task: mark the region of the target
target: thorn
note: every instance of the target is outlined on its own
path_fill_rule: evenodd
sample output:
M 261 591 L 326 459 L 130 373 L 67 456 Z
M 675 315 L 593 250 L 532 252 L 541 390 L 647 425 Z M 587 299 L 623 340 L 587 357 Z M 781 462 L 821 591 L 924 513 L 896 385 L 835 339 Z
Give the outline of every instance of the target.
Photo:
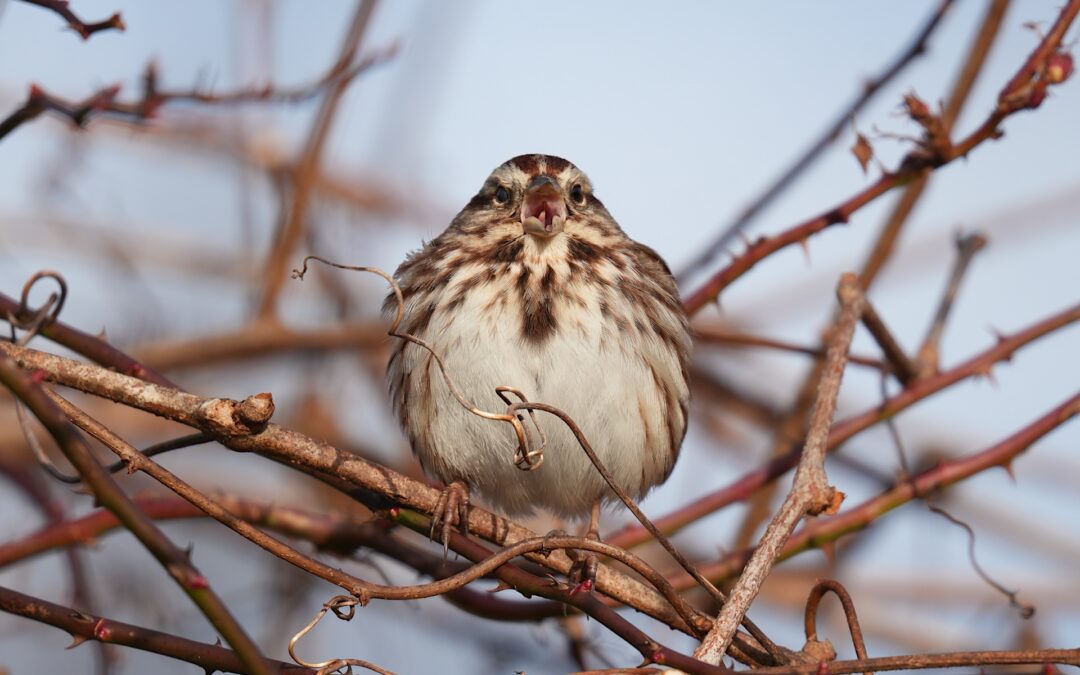
M 825 556 L 827 561 L 830 565 L 834 564 L 836 559 L 836 546 L 834 541 L 830 541 L 821 544 L 819 548 Z
M 499 579 L 497 584 L 494 588 L 488 589 L 487 593 L 488 592 L 494 594 L 506 590 L 513 590 L 514 587 Z
M 874 156 L 873 150 L 869 142 L 865 136 L 856 131 L 856 139 L 850 150 L 858 162 L 865 176 L 869 165 Z
M 88 638 L 84 636 L 80 635 L 71 634 L 72 640 L 70 644 L 65 647 L 66 650 L 70 650 L 75 648 L 79 646 L 88 640 Z
M 1017 482 L 1016 476 L 1014 470 L 1013 459 L 1011 458 L 1004 461 L 1000 464 L 1001 468 L 1008 474 L 1012 482 L 1015 486 Z
M 805 260 L 808 265 L 811 263 L 809 244 L 808 238 L 804 238 L 797 241 L 804 254 Z
M 98 334 L 97 337 L 103 341 L 108 341 L 108 338 L 106 329 L 103 325 Z

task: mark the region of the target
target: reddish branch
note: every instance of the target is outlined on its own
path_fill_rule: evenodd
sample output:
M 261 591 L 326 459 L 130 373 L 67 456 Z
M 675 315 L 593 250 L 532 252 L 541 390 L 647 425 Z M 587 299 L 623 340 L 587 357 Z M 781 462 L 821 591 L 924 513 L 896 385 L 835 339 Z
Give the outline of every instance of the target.
M 1007 438 L 978 453 L 943 462 L 914 476 L 910 479 L 838 515 L 813 522 L 794 534 L 779 554 L 779 559 L 783 560 L 810 549 L 819 547 L 865 528 L 888 512 L 913 500 L 954 484 L 990 468 L 1001 467 L 1009 470 L 1015 458 L 1044 436 L 1065 423 L 1080 413 L 1080 394 L 1076 394 Z M 737 572 L 750 557 L 751 551 L 747 550 L 730 554 L 714 564 L 703 566 L 702 571 L 714 579 L 723 579 Z M 692 580 L 685 578 L 675 582 L 681 588 L 692 586 Z
M 694 656 L 708 663 L 719 664 L 725 654 L 738 626 L 771 570 L 778 553 L 787 541 L 795 527 L 804 516 L 835 512 L 844 496 L 828 483 L 824 467 L 827 442 L 850 346 L 855 330 L 866 304 L 854 274 L 844 274 L 837 291 L 840 303 L 839 317 L 832 330 L 810 421 L 810 426 L 805 445 L 802 450 L 791 490 L 769 525 L 718 615 L 713 627 L 695 651 Z
M 925 52 L 929 39 L 953 4 L 953 0 L 943 0 L 933 11 L 911 43 L 884 71 L 864 84 L 861 93 L 850 104 L 845 107 L 816 142 L 781 175 L 753 202 L 742 211 L 730 224 L 725 227 L 715 241 L 709 243 L 698 257 L 693 260 L 678 275 L 679 281 L 685 281 L 688 277 L 704 267 L 714 258 L 723 252 L 732 241 L 767 205 L 771 203 L 788 187 L 837 139 L 854 117 L 885 85 L 891 81 L 913 60 Z
M 940 117 L 934 115 L 924 103 L 913 96 L 905 97 L 909 116 L 923 127 L 924 137 L 920 144 L 905 157 L 895 171 L 884 173 L 877 181 L 830 210 L 771 237 L 760 238 L 749 246 L 746 251 L 684 299 L 684 306 L 689 314 L 694 314 L 717 297 L 721 291 L 759 262 L 782 248 L 805 241 L 811 236 L 832 225 L 848 222 L 851 215 L 870 202 L 896 187 L 903 185 L 968 154 L 981 143 L 1001 136 L 1000 125 L 1007 117 L 1019 111 L 1037 108 L 1046 97 L 1048 87 L 1063 82 L 1072 72 L 1072 57 L 1060 49 L 1066 32 L 1080 11 L 1080 0 L 1069 0 L 1052 27 L 1024 64 L 999 94 L 997 105 L 984 122 L 968 136 L 954 143 Z
M 88 364 L 0 342 L 0 353 L 10 354 L 24 368 L 38 371 L 47 380 L 59 383 L 213 433 L 226 446 L 236 450 L 251 451 L 303 471 L 334 478 L 331 484 L 346 482 L 363 489 L 355 495 L 372 508 L 384 508 L 393 503 L 402 504 L 426 513 L 434 511 L 440 494 L 438 490 L 389 469 L 291 430 L 265 423 L 257 434 L 241 414 L 246 403 L 224 399 L 208 399 L 144 382 Z M 647 586 L 610 568 L 600 567 L 596 586 L 603 592 L 674 627 L 693 633 L 663 597 Z M 475 506 L 470 509 L 468 531 L 505 547 L 536 536 L 535 532 Z M 532 553 L 526 557 L 556 572 L 566 574 L 573 563 L 565 553 L 558 551 L 546 554 Z M 706 615 L 696 614 L 695 625 L 706 630 L 710 622 Z
M 837 661 L 808 665 L 795 665 L 777 668 L 762 668 L 754 671 L 755 675 L 842 675 L 859 672 L 982 666 L 993 665 L 1028 665 L 1047 666 L 1051 664 L 1080 666 L 1080 649 L 1047 649 L 1041 650 L 989 651 L 957 652 L 938 654 L 918 654 L 914 655 L 871 658 L 860 660 Z M 1057 672 L 1045 666 L 1041 672 L 1046 673 Z
M 988 5 L 981 25 L 959 74 L 953 85 L 940 119 L 941 133 L 951 134 L 952 129 L 970 94 L 998 33 L 1011 0 L 993 0 Z M 865 290 L 869 288 L 891 255 L 901 230 L 923 194 L 929 180 L 929 175 L 924 175 L 908 184 L 897 200 L 883 226 L 860 272 L 860 280 Z
M 51 10 L 63 18 L 73 30 L 81 36 L 84 41 L 96 32 L 113 29 L 123 32 L 127 28 L 119 12 L 102 21 L 87 23 L 80 19 L 69 7 L 68 0 L 22 0 L 25 2 Z
M 313 544 L 318 550 L 346 556 L 361 548 L 370 549 L 393 558 L 421 573 L 443 579 L 464 569 L 461 563 L 449 563 L 440 556 L 402 542 L 390 534 L 394 526 L 390 521 L 379 519 L 362 522 L 336 515 L 319 514 L 302 509 L 263 503 L 226 494 L 217 494 L 213 499 L 231 513 L 249 523 Z M 78 518 L 48 524 L 23 537 L 0 545 L 0 568 L 61 548 L 91 544 L 102 536 L 123 527 L 114 515 L 106 509 L 99 509 Z M 541 601 L 517 602 L 464 588 L 447 591 L 443 598 L 464 610 L 482 617 L 505 621 L 535 621 L 565 615 L 563 605 Z M 183 498 L 168 496 L 137 496 L 132 499 L 139 509 L 153 520 L 195 519 L 208 517 L 205 512 Z
M 668 648 L 653 639 L 602 602 L 593 592 L 574 592 L 570 586 L 537 576 L 513 564 L 505 564 L 496 569 L 496 575 L 504 585 L 526 595 L 539 595 L 576 608 L 595 619 L 636 649 L 647 662 L 668 665 L 688 673 L 731 674 L 731 670 L 721 666 L 711 665 Z M 452 549 L 477 563 L 488 559 L 494 554 L 478 543 L 453 531 L 449 537 Z M 393 511 L 398 521 L 419 532 L 429 532 L 430 522 L 427 518 L 403 509 Z
M 170 103 L 185 102 L 205 104 L 232 104 L 262 102 L 300 102 L 311 98 L 329 88 L 346 84 L 363 72 L 393 56 L 396 51 L 396 45 L 354 63 L 338 64 L 313 84 L 292 88 L 278 88 L 268 85 L 261 87 L 222 93 L 205 92 L 196 90 L 168 90 L 160 89 L 156 67 L 151 63 L 143 74 L 141 95 L 135 101 L 123 101 L 119 99 L 120 85 L 104 87 L 82 101 L 71 101 L 49 93 L 37 85 L 31 85 L 26 102 L 0 122 L 0 140 L 21 125 L 47 112 L 51 112 L 69 120 L 77 127 L 84 127 L 92 117 L 102 115 L 131 122 L 144 122 L 155 117 L 162 106 Z
M 825 349 L 795 344 L 781 340 L 727 330 L 721 326 L 705 325 L 700 324 L 693 327 L 693 336 L 696 345 L 705 344 L 746 347 L 756 346 L 806 355 L 820 358 L 824 357 Z M 875 358 L 857 355 L 849 355 L 849 362 L 854 364 L 882 370 L 889 370 L 890 366 Z
M 835 449 L 858 433 L 967 378 L 988 375 L 996 363 L 1009 360 L 1018 349 L 1080 319 L 1080 304 L 1071 307 L 1010 336 L 1000 336 L 994 346 L 949 369 L 917 381 L 882 404 L 836 423 L 831 431 L 828 441 L 829 450 Z M 698 499 L 675 512 L 654 521 L 664 532 L 670 534 L 695 521 L 730 504 L 744 499 L 761 487 L 794 467 L 800 455 L 800 446 L 792 445 L 786 453 L 773 459 L 727 486 Z M 625 529 L 607 538 L 610 543 L 625 547 L 632 547 L 648 540 L 648 533 L 642 528 L 634 526 Z
M 29 408 L 56 441 L 66 458 L 76 469 L 99 502 L 114 513 L 155 558 L 235 650 L 251 673 L 263 675 L 272 671 L 255 644 L 210 587 L 208 580 L 191 563 L 187 554 L 170 540 L 147 518 L 135 506 L 106 470 L 97 462 L 84 439 L 49 399 L 38 378 L 32 378 L 5 355 L 0 360 L 0 381 L 24 404 Z
M 348 83 L 342 80 L 331 87 L 322 101 L 302 152 L 295 165 L 293 185 L 287 199 L 287 207 L 281 215 L 282 220 L 277 238 L 266 262 L 257 314 L 261 320 L 274 316 L 277 300 L 284 282 L 288 277 L 289 261 L 305 230 L 309 205 L 313 193 L 324 147 Z M 346 64 L 352 61 L 360 46 L 374 10 L 376 0 L 362 0 L 357 6 L 338 58 L 338 64 Z
M 175 388 L 177 386 L 163 375 L 147 367 L 111 345 L 101 337 L 92 335 L 59 321 L 55 320 L 46 323 L 38 330 L 40 334 L 94 361 L 123 373 L 149 382 Z M 0 318 L 6 320 L 10 317 L 15 319 L 17 324 L 30 318 L 30 312 L 16 300 L 0 292 Z
M 194 664 L 208 672 L 216 670 L 237 673 L 247 673 L 248 669 L 236 653 L 221 646 L 202 643 L 181 637 L 102 617 L 89 615 L 83 612 L 0 587 L 0 610 L 59 628 L 73 636 L 73 647 L 90 640 L 102 643 L 120 645 L 151 652 Z M 269 661 L 270 672 L 294 675 L 312 675 L 313 670 L 278 661 Z

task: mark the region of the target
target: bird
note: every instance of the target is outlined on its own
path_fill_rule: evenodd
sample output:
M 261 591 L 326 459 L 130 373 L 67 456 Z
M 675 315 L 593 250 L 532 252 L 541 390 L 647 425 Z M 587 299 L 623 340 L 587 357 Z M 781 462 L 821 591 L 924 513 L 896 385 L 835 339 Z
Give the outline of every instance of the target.
M 634 499 L 640 499 L 671 475 L 687 428 L 689 396 L 688 365 L 691 342 L 688 321 L 669 267 L 653 249 L 628 237 L 595 194 L 589 178 L 571 162 L 553 155 L 525 154 L 500 164 L 442 233 L 409 255 L 393 275 L 403 298 L 400 331 L 424 340 L 431 349 L 403 339 L 394 346 L 386 369 L 392 405 L 411 446 L 425 471 L 446 484 L 431 524 L 439 526 L 445 552 L 450 529 L 465 526 L 472 494 L 507 516 L 528 515 L 540 508 L 565 519 L 589 518 L 588 535 L 598 538 L 600 506 L 616 497 L 561 419 L 538 412 L 534 415 L 546 438 L 541 465 L 529 472 L 514 465 L 518 439 L 511 425 L 474 415 L 457 400 L 439 370 L 437 351 L 449 376 L 470 404 L 484 411 L 507 410 L 495 388 L 514 387 L 532 400 L 559 407 L 575 421 L 617 483 Z M 392 292 L 383 310 L 395 314 L 399 302 Z

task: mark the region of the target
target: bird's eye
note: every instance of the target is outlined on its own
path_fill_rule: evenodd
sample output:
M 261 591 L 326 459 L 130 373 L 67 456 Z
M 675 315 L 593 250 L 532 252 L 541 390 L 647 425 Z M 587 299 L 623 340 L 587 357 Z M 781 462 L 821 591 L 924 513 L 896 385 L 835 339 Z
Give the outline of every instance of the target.
M 499 205 L 503 205 L 507 204 L 510 198 L 509 192 L 505 186 L 499 186 L 495 192 L 494 197 L 495 204 Z
M 585 191 L 581 184 L 575 184 L 572 188 L 570 194 L 572 201 L 578 205 L 584 205 L 586 201 Z

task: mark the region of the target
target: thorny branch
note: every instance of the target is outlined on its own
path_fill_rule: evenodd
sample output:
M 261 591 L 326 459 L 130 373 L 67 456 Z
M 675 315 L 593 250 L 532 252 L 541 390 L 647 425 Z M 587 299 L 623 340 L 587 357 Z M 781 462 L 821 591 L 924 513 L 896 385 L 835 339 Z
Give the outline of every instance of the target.
M 927 333 L 917 353 L 916 360 L 920 376 L 926 376 L 937 372 L 940 358 L 940 344 L 946 322 L 953 306 L 961 283 L 974 256 L 988 244 L 986 238 L 979 233 L 967 235 L 958 235 L 955 242 L 956 250 L 956 260 L 944 293 Z
M 77 127 L 83 127 L 95 116 L 103 116 L 138 123 L 153 119 L 164 105 L 172 103 L 190 103 L 232 105 L 245 103 L 270 102 L 296 103 L 309 99 L 330 88 L 345 85 L 361 74 L 393 57 L 397 49 L 396 44 L 387 48 L 343 67 L 337 65 L 313 84 L 290 88 L 276 88 L 270 85 L 228 92 L 215 93 L 210 91 L 162 89 L 158 83 L 159 77 L 156 66 L 152 63 L 148 65 L 143 76 L 141 93 L 136 100 L 127 102 L 120 100 L 121 86 L 115 85 L 102 88 L 81 101 L 72 101 L 50 93 L 38 85 L 31 85 L 26 101 L 0 122 L 0 140 L 20 126 L 49 111 L 68 120 Z
M 797 524 L 804 516 L 835 512 L 844 496 L 827 482 L 824 466 L 828 438 L 850 345 L 855 329 L 865 306 L 865 300 L 853 273 L 842 276 L 837 292 L 841 309 L 837 322 L 829 338 L 828 349 L 811 417 L 810 428 L 797 468 L 792 489 L 762 536 L 761 541 L 729 596 L 709 633 L 695 652 L 695 657 L 710 663 L 720 663 L 742 618 L 758 593 L 778 554 Z
M 1054 24 L 1024 64 L 999 94 L 997 105 L 983 123 L 967 136 L 956 142 L 952 141 L 940 117 L 933 114 L 928 106 L 913 95 L 905 98 L 909 116 L 924 128 L 925 135 L 920 144 L 905 157 L 895 171 L 885 173 L 875 182 L 828 211 L 773 236 L 760 238 L 749 246 L 745 251 L 683 300 L 688 314 L 693 315 L 718 296 L 721 291 L 759 262 L 783 248 L 798 243 L 832 225 L 848 222 L 852 214 L 887 192 L 968 154 L 984 142 L 1001 136 L 1000 125 L 1007 117 L 1020 111 L 1038 108 L 1045 98 L 1049 86 L 1062 83 L 1072 72 L 1072 57 L 1061 49 L 1065 34 L 1080 11 L 1080 0 L 1070 0 L 1063 8 Z
M 1076 394 L 1005 439 L 975 454 L 944 461 L 899 483 L 878 495 L 839 514 L 813 522 L 793 534 L 779 554 L 779 559 L 784 560 L 810 548 L 821 547 L 843 536 L 857 532 L 896 508 L 910 501 L 933 493 L 990 468 L 999 467 L 1009 470 L 1014 459 L 1041 438 L 1080 413 L 1080 394 Z M 751 550 L 733 553 L 712 564 L 703 566 L 703 571 L 714 579 L 721 579 L 736 573 L 749 558 Z M 688 584 L 675 580 L 676 587 L 682 588 Z
M 302 237 L 307 223 L 309 206 L 324 147 L 348 83 L 343 81 L 331 85 L 321 102 L 304 148 L 296 163 L 294 181 L 281 216 L 280 228 L 272 250 L 267 258 L 257 316 L 261 319 L 271 318 L 275 313 L 278 296 L 288 275 L 288 261 Z M 360 0 L 349 26 L 337 63 L 346 64 L 353 60 L 361 45 L 376 4 L 376 0 Z
M 98 22 L 84 22 L 70 9 L 68 0 L 21 0 L 24 2 L 48 9 L 56 13 L 67 22 L 69 26 L 85 40 L 98 31 L 111 30 L 125 31 L 126 26 L 119 12 L 115 13 L 106 19 Z
M 828 440 L 828 449 L 833 450 L 868 428 L 903 411 L 927 397 L 942 391 L 965 379 L 988 376 L 995 364 L 1009 360 L 1016 351 L 1036 340 L 1080 320 L 1080 304 L 1076 304 L 1011 335 L 997 337 L 993 346 L 938 374 L 919 380 L 881 404 L 835 423 Z M 658 527 L 668 535 L 704 516 L 745 498 L 755 490 L 796 466 L 800 456 L 799 445 L 792 445 L 788 451 L 720 489 L 699 498 L 670 514 L 656 520 Z M 632 547 L 647 540 L 647 533 L 640 527 L 629 527 L 608 538 L 609 542 L 625 547 Z
M 361 603 L 373 598 L 409 598 L 443 594 L 478 611 L 502 612 L 499 618 L 551 616 L 554 603 L 584 612 L 626 640 L 649 662 L 674 666 L 688 672 L 728 672 L 660 645 L 611 609 L 613 597 L 694 636 L 709 633 L 701 650 L 719 632 L 726 613 L 743 613 L 753 598 L 729 602 L 716 624 L 677 595 L 688 577 L 665 577 L 640 558 L 620 548 L 643 540 L 650 529 L 657 538 L 755 490 L 800 462 L 792 495 L 805 485 L 831 495 L 821 464 L 825 453 L 854 434 L 967 377 L 989 374 L 991 366 L 1028 342 L 1079 318 L 1080 307 L 1072 307 L 952 369 L 937 372 L 936 346 L 963 267 L 960 262 L 926 342 L 935 353 L 910 362 L 868 304 L 861 313 L 883 348 L 889 365 L 868 357 L 849 360 L 896 373 L 906 389 L 879 406 L 828 428 L 831 411 L 819 398 L 806 452 L 793 448 L 755 473 L 652 526 L 628 498 L 624 499 L 644 525 L 602 543 L 576 537 L 540 536 L 474 506 L 468 513 L 469 531 L 504 547 L 493 553 L 473 539 L 453 533 L 452 548 L 473 561 L 473 565 L 443 565 L 430 553 L 409 548 L 388 535 L 389 520 L 354 525 L 344 540 L 325 518 L 293 512 L 292 530 L 267 513 L 283 514 L 277 507 L 258 508 L 227 496 L 206 496 L 160 466 L 96 420 L 40 384 L 42 380 L 61 383 L 196 427 L 195 439 L 215 438 L 234 450 L 252 451 L 316 476 L 411 529 L 425 533 L 436 496 L 431 489 L 394 472 L 267 422 L 274 409 L 269 395 L 252 396 L 242 402 L 193 396 L 101 340 L 56 321 L 62 298 L 51 316 L 28 307 L 26 288 L 21 303 L 0 295 L 0 312 L 16 327 L 45 335 L 98 362 L 120 370 L 120 374 L 0 342 L 0 371 L 15 390 L 36 396 L 39 418 L 50 402 L 119 455 L 132 470 L 142 470 L 235 531 L 315 575 L 336 581 Z M 974 133 L 955 143 L 950 139 L 952 125 L 1008 4 L 994 1 L 956 89 L 939 116 L 912 95 L 906 100 L 909 116 L 923 128 L 924 136 L 897 169 L 834 210 L 769 240 L 759 240 L 686 303 L 695 312 L 721 289 L 759 260 L 846 217 L 892 187 L 923 185 L 930 172 L 999 134 L 998 125 L 1013 112 L 1040 106 L 1048 87 L 1069 77 L 1073 61 L 1060 45 L 1080 2 L 1070 0 L 1052 29 L 999 96 L 998 107 Z M 836 500 L 799 499 L 801 506 L 768 555 L 762 578 L 773 561 L 870 523 L 894 506 L 993 466 L 1005 466 L 1035 440 L 1080 412 L 1076 396 L 985 452 L 941 464 L 840 515 L 812 523 L 791 534 L 804 511 L 837 506 Z M 364 2 L 341 57 L 330 73 L 312 88 L 290 92 L 268 88 L 228 94 L 160 92 L 153 67 L 147 70 L 143 100 L 129 105 L 117 102 L 118 90 L 108 87 L 83 102 L 68 102 L 32 88 L 27 104 L 0 123 L 0 138 L 25 121 L 50 110 L 80 124 L 99 112 L 142 121 L 166 99 L 209 103 L 298 98 L 343 86 L 365 66 L 349 68 L 373 2 Z M 762 672 L 855 672 L 859 670 L 1004 663 L 1080 662 L 1076 650 L 959 653 L 869 659 L 855 637 L 858 660 L 811 664 L 799 659 L 779 659 L 763 635 L 758 638 L 771 654 L 740 635 L 730 653 L 746 664 L 789 663 Z M 100 529 L 121 524 L 138 535 L 153 527 L 150 500 L 129 500 L 142 517 L 116 507 L 126 496 L 108 490 L 110 467 L 88 466 L 78 447 L 73 461 L 80 476 L 116 514 L 101 511 L 78 521 L 53 524 L 24 539 L 0 545 L 0 565 L 91 536 L 77 522 Z M 94 620 L 90 637 L 72 629 L 73 636 L 108 641 L 120 634 L 137 646 L 220 669 L 241 663 L 234 652 L 99 619 L 0 589 L 2 609 L 67 628 L 63 620 Z M 373 584 L 331 568 L 264 533 L 262 527 L 347 553 L 361 545 L 391 556 L 436 578 L 432 583 L 401 586 Z M 604 565 L 598 574 L 597 593 L 575 593 L 564 584 L 536 573 L 536 563 L 561 573 L 570 567 L 563 548 L 596 551 L 634 570 L 647 584 Z M 574 431 L 574 423 L 558 408 L 528 401 L 520 393 L 521 402 L 508 405 L 506 421 L 517 420 L 520 457 L 528 469 L 544 458 L 515 413 L 541 411 L 557 415 Z M 338 94 L 328 95 L 300 164 L 293 169 L 298 185 L 317 171 L 321 144 L 332 120 Z M 533 603 L 509 603 L 464 587 L 485 576 L 495 576 L 503 587 L 551 599 L 539 608 Z M 326 345 L 321 336 L 285 333 L 277 341 L 240 341 L 223 347 L 223 356 L 296 344 Z M 53 410 L 43 420 L 66 452 L 83 440 L 68 426 L 61 430 Z M 729 342 L 762 345 L 821 356 L 821 350 L 738 335 Z M 328 338 L 334 344 L 372 345 L 363 325 Z M 294 197 L 284 222 L 287 231 L 301 231 L 305 199 Z M 807 605 L 807 637 L 816 639 L 810 614 L 825 591 L 836 588 L 816 586 Z M 276 294 L 272 272 L 263 299 L 263 314 L 270 318 Z M 944 1 L 919 40 L 914 56 L 951 2 Z M 274 252 L 288 256 L 297 241 L 282 235 Z M 273 661 L 264 663 L 274 672 L 310 672 Z M 879 241 L 886 254 L 872 258 L 879 266 L 896 237 L 884 236 Z M 834 332 L 826 360 L 835 367 L 838 345 Z M 748 551 L 725 557 L 720 564 L 745 563 Z M 850 621 L 854 618 L 853 603 L 838 588 Z M 61 3 L 27 0 L 61 13 Z M 328 669 L 349 664 L 344 660 L 311 665 Z M 29 378 L 12 367 L 9 357 L 34 374 Z M 669 549 L 694 575 L 697 571 L 668 544 Z M 704 570 L 711 579 L 721 576 L 716 565 Z M 591 455 L 587 439 L 575 432 L 585 452 Z M 102 626 L 120 632 L 96 634 Z
M 170 541 L 154 524 L 135 508 L 130 499 L 96 461 L 86 443 L 49 399 L 42 385 L 19 368 L 8 355 L 0 357 L 0 381 L 31 410 L 55 439 L 68 460 L 78 471 L 99 501 L 113 512 L 158 561 L 232 646 L 251 673 L 262 675 L 272 672 L 255 644 L 212 590 L 207 579 L 192 565 L 186 553 Z
M 235 652 L 221 646 L 208 644 L 99 616 L 95 616 L 8 589 L 0 586 L 0 610 L 59 628 L 72 636 L 74 646 L 90 641 L 131 647 L 188 662 L 205 669 L 237 673 L 249 672 L 248 668 Z M 270 672 L 292 675 L 312 675 L 312 670 L 277 661 L 269 661 Z
M 910 63 L 925 52 L 930 38 L 953 4 L 953 0 L 944 0 L 937 5 L 914 38 L 904 51 L 877 76 L 865 82 L 859 95 L 843 109 L 821 136 L 800 157 L 729 224 L 724 227 L 717 238 L 705 246 L 701 254 L 690 262 L 678 276 L 679 282 L 685 282 L 693 274 L 703 269 L 715 258 L 722 253 L 765 207 L 774 201 L 838 138 L 855 115 L 872 100 L 877 93 L 890 82 Z
M 205 398 L 141 381 L 121 374 L 61 357 L 0 342 L 0 352 L 11 356 L 24 368 L 41 372 L 44 379 L 171 419 L 213 434 L 223 444 L 235 450 L 252 451 L 290 466 L 333 477 L 364 489 L 360 495 L 371 508 L 384 509 L 393 504 L 401 504 L 429 514 L 434 510 L 440 494 L 437 490 L 384 467 L 287 429 L 263 422 L 258 431 L 241 415 L 241 411 L 256 405 L 256 396 L 244 402 Z M 603 565 L 598 571 L 597 588 L 618 600 L 682 630 L 692 631 L 660 595 L 635 580 Z M 473 505 L 469 512 L 469 532 L 504 546 L 536 537 L 530 530 Z M 529 559 L 564 575 L 573 562 L 560 551 L 547 554 L 529 554 Z M 697 630 L 707 630 L 710 623 L 707 617 L 696 612 L 694 624 Z

